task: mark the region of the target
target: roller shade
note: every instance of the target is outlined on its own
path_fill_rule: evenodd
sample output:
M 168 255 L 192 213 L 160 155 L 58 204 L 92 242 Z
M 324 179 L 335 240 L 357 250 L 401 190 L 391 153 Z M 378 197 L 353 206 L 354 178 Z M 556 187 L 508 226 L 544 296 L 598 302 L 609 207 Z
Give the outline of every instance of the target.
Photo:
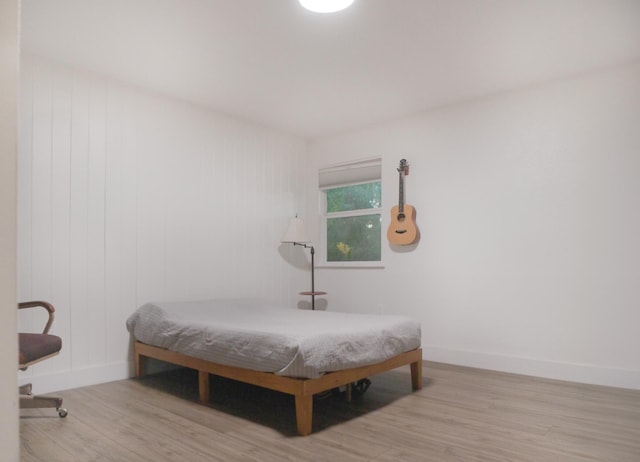
M 320 188 L 331 188 L 350 184 L 376 181 L 381 179 L 381 158 L 372 159 L 342 164 L 324 168 L 319 171 L 319 184 Z

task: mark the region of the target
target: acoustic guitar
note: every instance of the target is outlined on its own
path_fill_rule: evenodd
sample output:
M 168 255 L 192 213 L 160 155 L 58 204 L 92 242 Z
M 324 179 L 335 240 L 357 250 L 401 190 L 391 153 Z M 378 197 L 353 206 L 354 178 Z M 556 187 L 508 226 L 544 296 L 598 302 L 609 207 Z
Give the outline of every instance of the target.
M 415 242 L 418 236 L 418 231 L 415 222 L 415 209 L 410 205 L 404 203 L 404 177 L 408 172 L 408 165 L 406 159 L 402 159 L 397 170 L 399 174 L 399 198 L 398 205 L 391 208 L 391 222 L 388 229 L 387 236 L 389 242 L 393 245 L 409 245 Z

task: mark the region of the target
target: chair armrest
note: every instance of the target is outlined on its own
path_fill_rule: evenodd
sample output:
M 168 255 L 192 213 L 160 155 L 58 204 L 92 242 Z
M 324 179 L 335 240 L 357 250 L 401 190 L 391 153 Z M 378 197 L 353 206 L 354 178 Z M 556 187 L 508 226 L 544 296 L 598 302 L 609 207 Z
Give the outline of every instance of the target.
M 47 335 L 49 331 L 54 320 L 54 316 L 55 308 L 50 303 L 42 301 L 29 301 L 27 302 L 22 302 L 18 304 L 18 309 L 23 309 L 37 307 L 42 307 L 46 309 L 48 313 L 48 320 L 44 329 L 42 333 Z

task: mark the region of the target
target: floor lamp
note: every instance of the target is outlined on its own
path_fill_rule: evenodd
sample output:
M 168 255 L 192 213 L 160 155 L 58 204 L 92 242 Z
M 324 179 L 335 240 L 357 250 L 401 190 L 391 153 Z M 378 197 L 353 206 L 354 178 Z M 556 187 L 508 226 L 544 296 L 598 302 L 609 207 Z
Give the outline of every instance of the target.
M 315 296 L 320 295 L 325 295 L 326 292 L 315 291 L 314 272 L 314 260 L 315 250 L 313 245 L 309 244 L 310 241 L 307 234 L 306 227 L 302 219 L 301 219 L 296 216 L 290 220 L 289 225 L 284 235 L 281 240 L 282 243 L 292 243 L 294 246 L 298 245 L 306 248 L 310 248 L 311 256 L 311 292 L 300 292 L 301 295 L 307 295 L 311 296 L 312 302 L 312 310 L 315 310 Z

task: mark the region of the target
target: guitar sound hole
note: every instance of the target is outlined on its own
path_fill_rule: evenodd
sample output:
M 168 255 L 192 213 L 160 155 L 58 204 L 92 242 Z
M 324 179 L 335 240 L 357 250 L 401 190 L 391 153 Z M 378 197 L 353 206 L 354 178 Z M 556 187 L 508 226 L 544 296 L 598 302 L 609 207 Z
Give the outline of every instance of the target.
M 399 221 L 403 221 L 405 218 L 405 214 L 403 213 L 401 213 L 397 215 L 398 222 Z

